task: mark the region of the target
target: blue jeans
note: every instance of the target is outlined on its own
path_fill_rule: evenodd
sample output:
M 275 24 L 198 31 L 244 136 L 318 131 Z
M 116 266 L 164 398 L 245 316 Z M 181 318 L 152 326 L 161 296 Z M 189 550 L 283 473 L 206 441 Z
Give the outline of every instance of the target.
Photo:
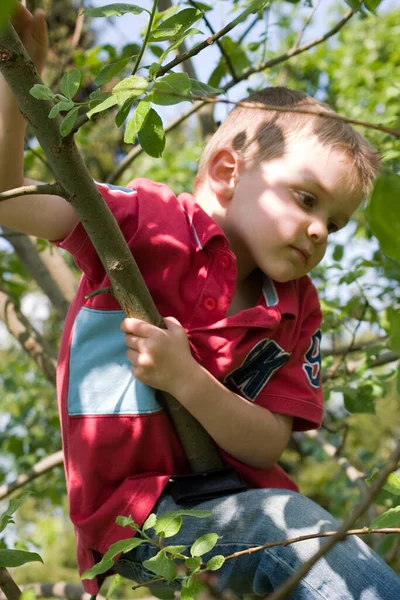
M 205 509 L 213 511 L 212 517 L 203 519 L 183 516 L 183 526 L 177 535 L 167 540 L 169 544 L 190 546 L 196 538 L 207 533 L 218 533 L 221 537 L 213 550 L 203 558 L 204 561 L 217 554 L 227 555 L 269 542 L 293 538 L 312 533 L 336 530 L 340 525 L 329 513 L 307 498 L 291 491 L 278 489 L 259 489 L 246 491 L 240 494 L 202 502 L 188 508 Z M 312 568 L 287 599 L 293 600 L 400 600 L 400 579 L 388 565 L 362 541 L 354 536 L 350 536 L 338 544 Z M 317 551 L 324 542 L 322 537 L 285 546 L 275 547 L 227 561 L 220 570 L 215 572 L 217 581 L 214 587 L 218 592 L 229 589 L 240 595 L 251 593 L 262 595 L 270 593 L 284 581 L 305 561 Z M 115 570 L 125 577 L 142 583 L 151 579 L 154 575 L 142 567 L 142 562 L 155 554 L 157 550 L 147 544 L 143 544 L 132 551 L 121 556 L 115 566 Z M 179 508 L 168 494 L 164 494 L 153 511 L 158 514 Z

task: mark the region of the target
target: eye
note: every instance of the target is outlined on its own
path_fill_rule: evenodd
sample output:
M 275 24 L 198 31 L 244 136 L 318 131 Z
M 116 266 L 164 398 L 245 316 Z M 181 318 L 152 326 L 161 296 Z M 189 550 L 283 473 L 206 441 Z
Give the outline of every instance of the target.
M 340 229 L 339 228 L 335 223 L 331 222 L 329 222 L 327 227 L 328 231 L 328 234 L 331 234 L 336 232 Z
M 296 194 L 302 205 L 308 208 L 313 208 L 316 202 L 316 200 L 315 196 L 303 191 L 296 191 Z

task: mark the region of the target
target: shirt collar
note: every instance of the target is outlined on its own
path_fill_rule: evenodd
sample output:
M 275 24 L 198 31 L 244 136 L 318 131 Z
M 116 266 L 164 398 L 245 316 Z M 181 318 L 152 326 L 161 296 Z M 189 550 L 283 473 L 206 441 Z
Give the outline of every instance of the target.
M 229 248 L 229 243 L 223 231 L 220 227 L 196 202 L 193 196 L 188 193 L 183 193 L 179 195 L 178 200 L 187 217 L 190 226 L 192 231 L 193 239 L 197 251 L 203 250 L 207 243 L 213 238 L 219 236 L 223 238 L 225 247 Z M 276 282 L 264 274 L 263 279 L 263 295 L 267 307 L 277 307 L 282 315 L 286 314 L 294 317 L 298 316 L 298 296 L 296 282 L 292 281 L 281 283 Z
M 193 196 L 188 193 L 183 193 L 179 195 L 178 200 L 186 215 L 192 231 L 193 239 L 197 251 L 202 250 L 211 239 L 217 236 L 221 236 L 225 241 L 225 245 L 227 248 L 229 244 L 223 231 L 220 227 L 196 202 Z

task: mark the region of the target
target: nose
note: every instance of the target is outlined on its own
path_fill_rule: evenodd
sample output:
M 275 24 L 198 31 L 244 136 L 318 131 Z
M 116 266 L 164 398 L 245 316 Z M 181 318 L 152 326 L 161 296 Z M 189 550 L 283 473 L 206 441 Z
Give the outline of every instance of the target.
M 328 228 L 325 220 L 317 216 L 316 215 L 308 225 L 307 233 L 308 237 L 316 244 L 326 244 L 328 236 Z

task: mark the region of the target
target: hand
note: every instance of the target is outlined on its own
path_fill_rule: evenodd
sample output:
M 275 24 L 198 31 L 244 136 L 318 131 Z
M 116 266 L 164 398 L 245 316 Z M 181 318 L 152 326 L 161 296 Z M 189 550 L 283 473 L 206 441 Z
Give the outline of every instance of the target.
M 48 50 L 48 31 L 44 12 L 40 9 L 36 9 L 33 14 L 19 2 L 17 2 L 11 21 L 11 23 L 15 29 L 25 47 L 37 70 L 41 75 L 46 61 Z
M 131 364 L 131 369 L 134 377 L 143 383 L 158 389 L 175 395 L 186 383 L 198 366 L 190 351 L 190 346 L 184 329 L 174 317 L 168 317 L 164 319 L 167 329 L 162 329 L 139 319 L 127 318 L 121 323 L 121 329 L 125 334 L 125 343 L 128 347 L 127 356 Z

